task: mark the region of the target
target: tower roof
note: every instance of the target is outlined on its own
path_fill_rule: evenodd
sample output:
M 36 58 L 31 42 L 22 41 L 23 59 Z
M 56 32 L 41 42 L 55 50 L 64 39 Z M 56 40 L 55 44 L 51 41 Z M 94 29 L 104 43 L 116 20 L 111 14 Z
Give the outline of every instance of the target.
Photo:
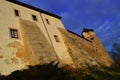
M 84 32 L 93 31 L 95 30 L 91 29 L 83 28 L 82 33 Z

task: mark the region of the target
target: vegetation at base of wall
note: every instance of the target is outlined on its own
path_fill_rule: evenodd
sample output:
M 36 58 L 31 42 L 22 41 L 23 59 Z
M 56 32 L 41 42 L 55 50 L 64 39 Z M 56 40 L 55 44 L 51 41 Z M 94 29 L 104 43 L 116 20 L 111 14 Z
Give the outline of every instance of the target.
M 29 69 L 25 69 L 21 71 L 14 71 L 14 72 L 7 76 L 2 76 L 1 74 L 0 79 L 1 80 L 120 80 L 120 67 L 114 68 L 116 67 L 112 68 L 104 68 L 104 70 L 102 71 L 97 70 L 93 71 L 92 71 L 89 69 L 83 69 L 85 70 L 79 69 L 73 70 L 69 70 L 67 69 L 66 71 L 66 68 L 58 68 L 57 65 L 54 65 L 51 63 L 47 65 L 45 65 L 29 66 Z

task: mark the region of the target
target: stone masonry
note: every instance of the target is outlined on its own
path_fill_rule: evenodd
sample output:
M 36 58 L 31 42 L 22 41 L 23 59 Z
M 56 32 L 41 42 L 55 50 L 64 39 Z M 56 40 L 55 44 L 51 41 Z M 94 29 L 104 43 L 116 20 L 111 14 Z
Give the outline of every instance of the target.
M 64 39 L 66 46 L 68 49 L 69 54 L 70 54 L 72 59 L 74 63 L 74 65 L 79 66 L 77 67 L 88 66 L 86 67 L 91 66 L 95 66 L 93 65 L 100 66 L 108 66 L 108 67 L 112 65 L 113 63 L 113 61 L 105 49 L 102 45 L 98 38 L 97 38 L 94 33 L 94 37 L 93 41 L 91 41 L 88 39 L 80 36 L 70 31 L 67 31 L 63 29 L 59 29 Z

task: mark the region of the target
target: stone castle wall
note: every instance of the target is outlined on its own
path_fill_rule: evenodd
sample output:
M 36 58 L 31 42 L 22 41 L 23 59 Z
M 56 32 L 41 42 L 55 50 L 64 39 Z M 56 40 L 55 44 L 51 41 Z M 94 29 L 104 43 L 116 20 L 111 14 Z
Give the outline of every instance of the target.
M 88 54 L 91 52 L 88 51 L 86 51 L 90 49 L 92 50 L 90 51 L 94 51 L 92 47 L 91 43 L 79 37 L 78 36 L 71 33 L 63 29 L 59 29 L 61 33 L 61 35 L 62 35 L 64 39 L 64 43 L 65 43 L 69 53 L 73 61 L 75 67 L 84 67 L 93 66 L 94 65 L 99 66 L 92 56 L 89 56 L 92 54 Z M 90 53 L 94 53 L 92 52 Z
M 94 35 L 94 39 L 93 39 L 92 43 L 94 47 L 93 47 L 96 52 L 96 54 L 98 57 L 97 56 L 98 59 L 96 60 L 100 63 L 98 64 L 104 65 L 105 64 L 107 66 L 111 66 L 112 64 L 110 63 L 114 63 L 112 59 L 102 44 L 96 35 Z
M 111 66 L 113 63 L 113 61 L 105 49 L 102 44 L 96 36 L 94 38 L 92 42 L 88 40 L 84 39 L 86 38 L 80 37 L 80 36 L 73 33 L 72 32 L 61 29 L 60 30 L 60 31 L 64 39 L 66 46 L 68 49 L 68 51 L 76 65 L 81 66 L 81 64 L 83 64 L 87 66 L 92 65 L 90 66 L 94 65 L 98 66 L 98 65 L 102 66 L 100 65 L 105 66 Z

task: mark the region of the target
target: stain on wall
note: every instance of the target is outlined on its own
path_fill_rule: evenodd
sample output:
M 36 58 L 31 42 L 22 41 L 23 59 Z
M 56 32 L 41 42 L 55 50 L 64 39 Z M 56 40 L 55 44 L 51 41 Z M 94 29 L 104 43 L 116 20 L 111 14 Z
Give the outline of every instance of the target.
M 4 57 L 2 56 L 4 55 L 0 54 L 0 59 Z
M 12 63 L 19 64 L 19 60 L 17 58 L 13 57 L 14 58 L 11 58 Z
M 0 47 L 0 50 L 2 50 L 2 47 Z
M 5 59 L 4 61 L 6 64 L 10 64 L 11 63 L 9 59 Z
M 17 48 L 16 56 L 17 58 L 11 58 L 11 59 L 14 63 L 18 63 L 17 57 L 18 58 L 20 58 L 21 62 L 24 64 L 28 64 L 29 61 L 27 51 L 26 51 L 24 46 L 19 42 L 17 41 L 15 41 L 7 45 L 10 47 Z

